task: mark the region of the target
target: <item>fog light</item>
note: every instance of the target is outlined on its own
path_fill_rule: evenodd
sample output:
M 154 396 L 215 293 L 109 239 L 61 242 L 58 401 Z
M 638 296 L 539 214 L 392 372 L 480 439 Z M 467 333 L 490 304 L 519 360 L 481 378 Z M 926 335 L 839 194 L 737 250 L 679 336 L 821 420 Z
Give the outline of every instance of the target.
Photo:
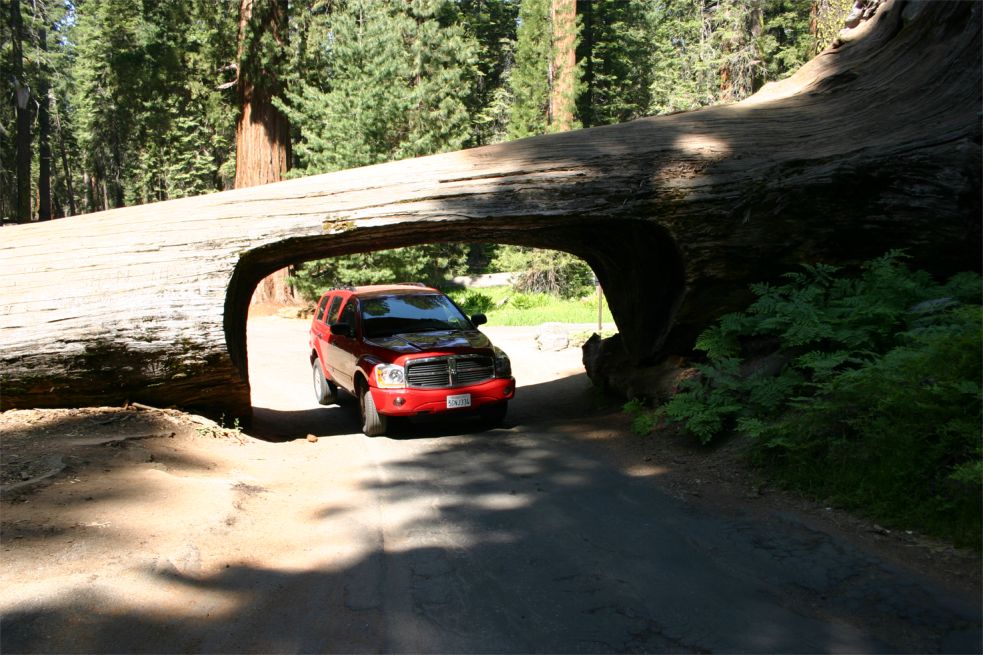
M 402 407 L 405 403 L 406 402 L 404 398 L 400 397 L 396 397 L 393 402 L 393 404 L 397 407 Z

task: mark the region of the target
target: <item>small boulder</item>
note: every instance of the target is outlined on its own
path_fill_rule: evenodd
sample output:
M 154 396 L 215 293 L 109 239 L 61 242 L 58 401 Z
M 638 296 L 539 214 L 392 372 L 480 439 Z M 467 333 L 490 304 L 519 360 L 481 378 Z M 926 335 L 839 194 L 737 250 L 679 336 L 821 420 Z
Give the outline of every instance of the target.
M 561 351 L 569 347 L 569 336 L 568 327 L 561 323 L 545 323 L 540 326 L 540 330 L 536 338 L 537 346 L 540 351 Z

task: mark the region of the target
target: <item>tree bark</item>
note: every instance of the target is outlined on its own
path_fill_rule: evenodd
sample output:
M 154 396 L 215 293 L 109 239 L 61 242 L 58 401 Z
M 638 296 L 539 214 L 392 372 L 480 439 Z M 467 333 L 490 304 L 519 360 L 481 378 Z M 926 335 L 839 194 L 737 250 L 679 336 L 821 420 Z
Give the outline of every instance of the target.
M 307 259 L 433 242 L 506 243 L 567 251 L 586 259 L 599 278 L 620 332 L 616 346 L 630 364 L 644 365 L 691 349 L 696 334 L 722 314 L 747 306 L 749 283 L 775 281 L 804 261 L 852 266 L 893 248 L 906 248 L 914 265 L 942 276 L 965 269 L 980 270 L 981 216 L 981 17 L 983 6 L 975 2 L 886 2 L 874 16 L 785 81 L 768 86 L 742 103 L 529 139 L 204 196 L 131 207 L 40 224 L 5 227 L 0 247 L 0 408 L 138 402 L 189 407 L 215 415 L 248 417 L 250 410 L 245 322 L 255 284 L 271 272 Z
M 10 4 L 12 27 L 13 82 L 16 119 L 16 202 L 16 220 L 21 223 L 30 222 L 32 217 L 31 196 L 32 133 L 31 132 L 30 89 L 26 82 L 23 64 L 23 30 L 20 0 L 11 0 Z
M 577 26 L 576 25 L 576 0 L 551 0 L 550 14 L 553 33 L 553 40 L 552 85 L 550 91 L 550 117 L 551 131 L 567 131 L 573 128 L 575 103 Z
M 38 129 L 39 145 L 38 200 L 38 221 L 46 221 L 52 219 L 51 166 L 50 131 L 50 105 L 47 69 L 47 30 L 43 27 L 38 30 L 38 48 L 40 53 L 38 65 Z
M 236 138 L 236 165 L 235 188 L 241 188 L 278 181 L 282 179 L 289 166 L 289 126 L 287 120 L 272 103 L 271 98 L 265 91 L 249 83 L 243 83 L 242 100 L 242 113 L 237 125 Z
M 297 304 L 298 300 L 294 293 L 289 281 L 290 267 L 284 267 L 267 276 L 258 284 L 251 300 L 252 304 L 266 304 L 280 306 Z
M 277 66 L 276 62 L 263 62 L 260 44 L 264 38 L 272 38 L 281 48 L 285 46 L 287 8 L 285 0 L 240 0 L 239 53 L 239 77 L 238 88 L 241 111 L 236 130 L 236 164 L 235 187 L 242 188 L 281 180 L 289 167 L 290 151 L 290 132 L 287 118 L 273 105 L 273 97 L 280 91 Z
M 236 164 L 235 189 L 281 181 L 290 164 L 290 130 L 288 120 L 273 104 L 272 99 L 279 91 L 276 62 L 260 62 L 256 44 L 265 37 L 273 39 L 283 47 L 287 27 L 287 5 L 283 0 L 240 0 L 239 51 L 239 88 L 241 110 L 236 133 Z M 284 304 L 293 300 L 287 269 L 274 272 L 256 288 L 255 302 Z

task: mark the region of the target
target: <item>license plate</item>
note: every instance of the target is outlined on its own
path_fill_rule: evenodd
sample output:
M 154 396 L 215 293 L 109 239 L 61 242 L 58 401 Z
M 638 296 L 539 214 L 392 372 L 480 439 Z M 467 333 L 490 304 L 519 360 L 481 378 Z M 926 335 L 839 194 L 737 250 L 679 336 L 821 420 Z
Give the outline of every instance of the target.
M 448 409 L 455 408 L 465 408 L 471 406 L 471 394 L 461 394 L 459 395 L 450 395 L 446 397 L 446 406 Z

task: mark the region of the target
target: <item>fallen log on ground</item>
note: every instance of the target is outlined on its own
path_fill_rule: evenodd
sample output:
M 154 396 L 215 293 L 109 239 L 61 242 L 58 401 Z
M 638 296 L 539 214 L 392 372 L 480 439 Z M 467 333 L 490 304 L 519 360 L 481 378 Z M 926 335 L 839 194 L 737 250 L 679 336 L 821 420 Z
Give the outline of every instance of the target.
M 739 104 L 530 139 L 233 191 L 0 229 L 0 408 L 97 405 L 135 401 L 248 418 L 250 409 L 245 322 L 250 295 L 260 279 L 290 262 L 437 241 L 510 243 L 565 250 L 586 259 L 602 283 L 630 361 L 643 364 L 689 349 L 697 332 L 716 317 L 747 302 L 747 283 L 770 279 L 806 260 L 852 264 L 896 248 L 907 248 L 916 265 L 941 274 L 980 267 L 981 87 L 979 2 L 893 2 L 883 4 L 876 16 L 784 81 Z

